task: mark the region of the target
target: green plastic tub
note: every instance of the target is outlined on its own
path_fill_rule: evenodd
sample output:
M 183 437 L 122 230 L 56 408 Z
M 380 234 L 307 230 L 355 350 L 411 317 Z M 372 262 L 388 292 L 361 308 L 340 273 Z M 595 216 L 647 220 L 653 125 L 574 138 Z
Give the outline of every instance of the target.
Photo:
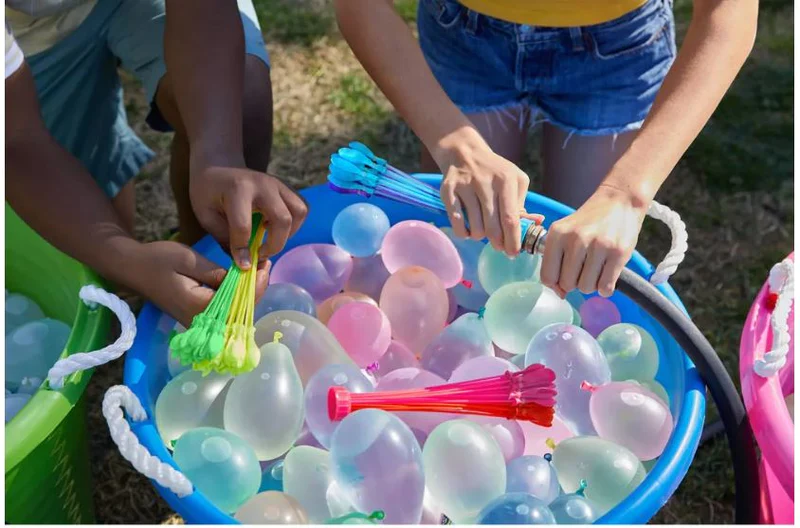
M 87 440 L 85 390 L 92 371 L 74 373 L 66 379 L 63 389 L 55 391 L 43 386 L 5 428 L 5 520 L 7 524 L 89 524 L 94 522 L 93 504 Z M 102 285 L 100 278 L 87 268 L 57 250 L 32 231 L 6 203 L 5 213 L 6 257 L 6 287 L 9 291 L 23 294 L 37 302 L 47 316 L 72 324 L 72 330 L 63 355 L 92 351 L 105 346 L 110 323 L 110 313 L 104 309 L 89 309 L 79 298 L 80 287 L 90 284 Z

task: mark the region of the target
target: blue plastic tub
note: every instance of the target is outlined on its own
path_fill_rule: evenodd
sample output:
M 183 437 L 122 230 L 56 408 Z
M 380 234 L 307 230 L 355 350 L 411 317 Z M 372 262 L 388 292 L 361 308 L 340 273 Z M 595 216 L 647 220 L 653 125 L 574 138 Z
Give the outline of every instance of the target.
M 651 331 L 660 349 L 660 367 L 657 378 L 670 394 L 672 411 L 676 421 L 675 430 L 664 452 L 643 483 L 624 501 L 597 522 L 609 524 L 642 524 L 650 520 L 675 491 L 687 472 L 698 446 L 705 415 L 705 388 L 694 366 L 684 352 L 659 324 L 626 297 L 616 293 L 612 299 L 618 304 L 623 321 L 639 324 Z M 138 334 L 125 362 L 124 382 L 140 399 L 148 415 L 147 421 L 132 424 L 133 431 L 148 450 L 163 461 L 175 465 L 156 429 L 153 413 L 156 399 L 169 377 L 167 366 L 167 337 L 175 322 L 149 303 L 143 309 L 138 319 Z M 334 193 L 325 186 L 306 188 L 301 193 L 309 203 L 312 214 L 301 229 L 290 241 L 286 249 L 314 242 L 332 242 L 330 228 L 337 213 L 345 207 L 363 199 Z M 158 490 L 174 510 L 189 523 L 206 524 L 237 523 L 233 518 L 217 509 L 199 491 L 183 499 L 154 483 Z M 393 223 L 412 218 L 446 225 L 447 219 L 412 207 L 373 198 L 371 202 L 383 208 Z M 530 192 L 526 203 L 527 211 L 545 214 L 547 224 L 573 212 L 569 207 Z M 206 238 L 196 245 L 197 251 L 223 266 L 229 266 L 230 259 L 212 239 Z M 655 269 L 638 252 L 628 264 L 629 268 L 647 278 Z M 686 311 L 672 287 L 663 285 L 658 288 L 667 298 Z M 425 181 L 438 185 L 439 176 L 424 176 Z

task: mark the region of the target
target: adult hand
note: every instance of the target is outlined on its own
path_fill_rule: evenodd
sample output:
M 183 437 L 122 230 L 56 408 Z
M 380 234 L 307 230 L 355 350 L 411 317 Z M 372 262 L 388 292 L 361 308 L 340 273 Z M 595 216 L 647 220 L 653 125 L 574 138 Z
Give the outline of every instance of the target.
M 441 197 L 445 205 L 455 234 L 460 237 L 469 237 L 475 240 L 487 238 L 496 250 L 505 252 L 510 256 L 519 255 L 521 239 L 520 216 L 524 214 L 524 203 L 530 181 L 527 175 L 514 164 L 493 152 L 483 140 L 472 141 L 458 141 L 452 148 L 440 148 L 433 155 L 444 176 L 441 188 Z M 465 213 L 469 228 L 465 225 Z
M 206 259 L 187 246 L 174 242 L 160 241 L 141 245 L 132 259 L 131 269 L 136 270 L 136 277 L 132 286 L 160 308 L 188 328 L 194 316 L 203 311 L 226 276 L 227 271 Z M 259 263 L 256 278 L 256 301 L 262 296 L 267 286 L 270 263 L 266 261 Z
M 542 283 L 558 292 L 562 296 L 577 288 L 586 295 L 595 291 L 606 297 L 612 295 L 621 271 L 633 253 L 649 203 L 629 193 L 602 183 L 595 193 L 574 213 L 552 224 L 547 236 L 541 270 Z
M 289 238 L 299 229 L 306 217 L 308 208 L 303 199 L 274 176 L 244 168 L 208 166 L 193 171 L 190 180 L 190 197 L 193 209 L 201 225 L 224 247 L 228 247 L 237 265 L 246 271 L 251 265 L 249 247 L 252 224 L 252 212 L 261 212 L 267 229 L 267 239 L 259 253 L 259 263 L 281 251 Z

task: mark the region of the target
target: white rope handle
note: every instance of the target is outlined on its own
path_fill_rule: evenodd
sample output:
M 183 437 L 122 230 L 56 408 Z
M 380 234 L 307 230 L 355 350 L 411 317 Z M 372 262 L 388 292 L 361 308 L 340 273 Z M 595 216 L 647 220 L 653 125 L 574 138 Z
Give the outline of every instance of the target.
M 685 223 L 681 219 L 680 215 L 666 206 L 655 201 L 652 201 L 648 210 L 647 215 L 666 224 L 670 230 L 672 240 L 670 250 L 658 266 L 649 281 L 655 285 L 661 284 L 665 282 L 677 271 L 678 267 L 683 261 L 688 248 L 688 235 Z
M 163 462 L 148 452 L 132 431 L 123 414 L 123 408 L 134 421 L 142 421 L 147 418 L 145 410 L 139 400 L 128 387 L 120 385 L 109 388 L 105 394 L 102 405 L 102 411 L 108 425 L 111 436 L 123 457 L 131 463 L 136 470 L 182 498 L 190 495 L 193 491 L 193 486 L 187 477 L 170 465 Z
M 763 358 L 755 360 L 753 368 L 760 377 L 769 377 L 777 373 L 785 365 L 790 343 L 789 324 L 789 316 L 794 297 L 793 272 L 793 262 L 788 258 L 774 265 L 770 272 L 768 283 L 770 293 L 777 295 L 777 300 L 770 318 L 772 333 L 772 349 L 764 354 Z
M 117 359 L 132 346 L 136 333 L 136 320 L 128 305 L 118 297 L 94 285 L 88 285 L 80 289 L 79 298 L 90 307 L 97 304 L 101 305 L 109 309 L 118 317 L 121 327 L 120 337 L 113 343 L 98 351 L 73 354 L 56 362 L 54 366 L 48 371 L 48 379 L 52 388 L 57 389 L 63 387 L 64 379 L 72 373 L 101 365 Z

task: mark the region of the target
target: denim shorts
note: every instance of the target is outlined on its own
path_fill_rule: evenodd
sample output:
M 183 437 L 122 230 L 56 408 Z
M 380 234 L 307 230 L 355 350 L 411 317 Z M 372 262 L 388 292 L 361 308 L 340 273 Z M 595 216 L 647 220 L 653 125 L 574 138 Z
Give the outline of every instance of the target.
M 420 0 L 418 14 L 419 41 L 425 57 L 435 76 L 453 102 L 466 114 L 482 113 L 522 106 L 530 109 L 533 115 L 540 113 L 543 119 L 571 133 L 583 135 L 611 135 L 637 129 L 641 126 L 676 55 L 672 0 L 650 0 L 635 10 L 609 22 L 590 26 L 562 28 L 540 27 L 511 23 L 474 12 L 454 0 Z
M 140 81 L 151 109 L 147 121 L 155 130 L 168 131 L 169 127 L 152 102 L 159 82 L 166 72 L 163 45 L 165 18 L 164 0 L 99 0 L 82 24 L 68 36 L 45 51 L 25 58 L 33 74 L 44 122 L 54 139 L 81 161 L 107 195 L 112 198 L 128 183 L 153 156 L 153 152 L 139 139 L 128 124 L 118 70 L 120 64 Z M 268 57 L 251 0 L 238 0 L 244 28 L 246 53 L 257 56 L 269 65 Z

